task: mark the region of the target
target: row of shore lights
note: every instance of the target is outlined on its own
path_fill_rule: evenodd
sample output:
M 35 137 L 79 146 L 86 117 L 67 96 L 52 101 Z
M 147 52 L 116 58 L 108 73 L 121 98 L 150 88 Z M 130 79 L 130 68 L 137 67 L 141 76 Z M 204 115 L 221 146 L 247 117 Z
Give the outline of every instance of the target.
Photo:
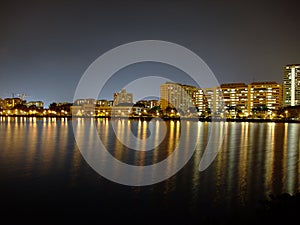
M 16 110 L 4 110 L 0 112 L 0 115 L 4 115 L 8 116 L 9 115 L 35 115 L 39 113 L 41 113 L 36 110 L 31 110 L 27 111 L 15 109 Z M 43 113 L 43 115 L 49 115 L 53 114 L 56 115 L 57 113 L 56 111 L 50 110 L 44 110 Z M 61 110 L 61 114 L 66 115 L 68 114 L 68 112 L 64 110 Z

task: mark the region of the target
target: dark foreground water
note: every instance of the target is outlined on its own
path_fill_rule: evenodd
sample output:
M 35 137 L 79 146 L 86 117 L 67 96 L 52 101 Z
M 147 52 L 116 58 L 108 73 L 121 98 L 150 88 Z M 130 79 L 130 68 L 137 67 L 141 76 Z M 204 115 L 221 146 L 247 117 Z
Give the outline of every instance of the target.
M 93 123 L 102 141 L 112 155 L 119 160 L 135 165 L 149 165 L 165 159 L 176 147 L 181 134 L 193 134 L 197 136 L 197 147 L 191 159 L 177 174 L 162 182 L 148 186 L 136 187 L 118 184 L 104 178 L 93 170 L 82 157 L 75 140 L 71 121 L 66 119 L 0 118 L 0 175 L 1 223 L 10 224 L 44 224 L 48 223 L 55 224 L 62 222 L 66 224 L 230 224 L 231 218 L 239 218 L 239 223 L 252 217 L 260 207 L 259 201 L 271 194 L 289 193 L 294 194 L 300 191 L 300 149 L 299 144 L 300 124 L 289 123 L 260 123 L 236 122 L 224 123 L 224 138 L 222 147 L 213 163 L 204 172 L 199 172 L 199 163 L 210 135 L 213 123 L 188 121 L 176 122 L 170 121 L 166 123 L 167 133 L 161 144 L 155 147 L 153 151 L 134 151 L 124 145 L 117 139 L 108 119 L 99 120 L 81 119 L 75 129 L 83 131 Z M 159 129 L 163 122 L 157 121 L 152 122 L 117 120 L 115 132 L 125 136 L 131 132 L 138 138 L 147 142 L 151 129 Z M 83 138 L 88 139 L 89 132 L 82 132 Z M 184 143 L 186 148 L 192 147 L 191 143 Z M 118 168 L 112 168 L 118 175 Z

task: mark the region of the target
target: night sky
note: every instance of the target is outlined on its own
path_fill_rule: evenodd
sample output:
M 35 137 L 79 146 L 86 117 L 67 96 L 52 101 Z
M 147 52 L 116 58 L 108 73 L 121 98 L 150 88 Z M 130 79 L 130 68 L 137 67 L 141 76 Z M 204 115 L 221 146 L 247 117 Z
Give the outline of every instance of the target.
M 43 100 L 47 107 L 50 102 L 72 101 L 76 86 L 84 72 L 93 61 L 106 51 L 125 43 L 140 40 L 161 40 L 173 42 L 182 45 L 198 54 L 207 64 L 215 74 L 220 83 L 236 82 L 269 81 L 282 82 L 283 72 L 283 66 L 287 64 L 300 63 L 300 17 L 298 1 L 234 1 L 208 0 L 204 1 L 174 0 L 153 0 L 65 1 L 48 1 L 44 0 L 36 1 L 2 1 L 0 5 L 0 98 L 11 97 L 13 93 L 24 93 L 29 96 L 25 100 Z M 112 93 L 119 90 L 125 83 L 136 78 L 137 74 L 156 75 L 164 74 L 168 77 L 184 83 L 188 82 L 180 70 L 155 63 L 141 63 L 141 65 L 131 66 L 119 72 L 112 81 L 110 88 L 102 92 L 101 98 L 113 99 Z

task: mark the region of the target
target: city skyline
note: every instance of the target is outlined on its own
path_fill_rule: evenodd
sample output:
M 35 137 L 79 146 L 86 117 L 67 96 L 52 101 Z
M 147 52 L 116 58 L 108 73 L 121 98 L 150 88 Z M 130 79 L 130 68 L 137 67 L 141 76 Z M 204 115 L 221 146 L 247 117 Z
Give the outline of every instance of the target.
M 198 54 L 212 70 L 220 83 L 231 82 L 245 82 L 273 80 L 281 84 L 283 67 L 278 65 L 285 65 L 299 62 L 299 45 L 300 33 L 298 29 L 293 29 L 300 26 L 297 14 L 297 1 L 288 1 L 270 4 L 266 2 L 254 1 L 243 3 L 236 1 L 229 2 L 215 1 L 211 2 L 191 1 L 131 1 L 82 1 L 62 2 L 45 1 L 41 3 L 34 1 L 18 2 L 1 2 L 0 13 L 1 19 L 0 28 L 2 32 L 0 39 L 0 96 L 11 97 L 13 93 L 25 93 L 29 100 L 35 100 L 38 96 L 48 104 L 54 101 L 70 102 L 73 97 L 77 83 L 84 72 L 95 59 L 107 51 L 122 44 L 138 40 L 145 40 L 149 39 L 170 41 L 182 45 Z M 169 66 L 152 63 L 142 63 L 120 70 L 112 79 L 112 89 L 121 89 L 129 82 L 143 75 L 157 75 L 164 74 L 175 82 L 184 83 L 185 75 L 179 70 Z M 102 98 L 110 98 L 110 93 L 104 90 Z
M 135 115 L 142 115 L 143 108 L 147 109 L 144 113 L 152 111 L 152 114 L 159 115 L 158 108 L 152 108 L 159 105 L 159 110 L 165 113 L 171 109 L 175 109 L 171 114 L 185 115 L 192 114 L 206 117 L 210 115 L 214 115 L 228 118 L 246 118 L 250 116 L 256 116 L 259 118 L 273 117 L 284 112 L 284 107 L 298 105 L 299 97 L 296 93 L 300 80 L 298 76 L 299 70 L 299 63 L 294 65 L 285 65 L 284 82 L 279 84 L 273 81 L 253 82 L 248 84 L 242 83 L 225 83 L 220 85 L 207 88 L 200 88 L 187 84 L 174 83 L 169 81 L 159 84 L 160 92 L 159 98 L 150 98 L 133 101 L 133 97 L 135 93 L 130 93 L 123 89 L 118 92 L 113 92 L 113 100 L 105 99 L 84 98 L 78 99 L 71 103 L 65 102 L 53 102 L 46 108 L 42 101 L 32 101 L 26 102 L 23 95 L 19 98 L 7 98 L 0 101 L 0 109 L 10 111 L 3 111 L 4 115 L 28 115 L 24 113 L 30 109 L 30 113 L 43 115 L 52 114 L 54 109 L 58 113 L 77 115 L 83 116 L 83 112 L 88 115 L 108 116 L 112 115 L 116 116 L 122 112 L 123 115 L 136 111 Z M 285 99 L 293 99 L 289 104 Z M 17 105 L 22 105 L 26 106 L 25 108 Z M 51 111 L 42 111 L 47 109 Z M 18 109 L 22 111 L 14 111 Z M 284 115 L 287 116 L 287 111 Z M 293 115 L 298 118 L 298 115 Z
M 284 82 L 280 83 L 278 83 L 275 81 L 263 81 L 253 82 L 246 84 L 247 83 L 237 82 L 223 83 L 218 86 L 209 87 L 203 88 L 199 88 L 189 83 L 183 83 L 166 81 L 165 83 L 161 83 L 158 87 L 160 93 L 156 96 L 151 96 L 140 99 L 136 99 L 135 96 L 136 92 L 129 93 L 127 89 L 113 90 L 111 93 L 111 97 L 109 98 L 101 98 L 101 97 L 96 99 L 91 97 L 90 98 L 86 98 L 76 99 L 73 101 L 71 100 L 70 102 L 66 101 L 55 101 L 55 100 L 49 104 L 54 103 L 75 103 L 81 100 L 104 100 L 112 102 L 115 102 L 115 99 L 117 94 L 121 94 L 125 91 L 126 94 L 130 94 L 130 101 L 131 103 L 135 103 L 139 101 L 150 100 L 160 100 L 161 98 L 161 85 L 166 85 L 164 84 L 170 83 L 176 85 L 187 86 L 185 87 L 195 88 L 199 90 L 209 90 L 215 88 L 221 88 L 228 85 L 230 86 L 233 85 L 233 86 L 246 85 L 246 86 L 258 83 L 274 83 L 280 85 L 284 85 Z M 1 101 L 2 100 L 9 99 L 19 99 L 26 102 L 27 104 L 31 104 L 34 102 L 41 102 L 46 103 L 42 100 L 44 99 L 39 98 L 31 100 L 27 100 L 25 94 L 21 93 L 11 93 L 15 95 L 6 97 L 0 96 Z M 44 104 L 45 107 L 48 104 Z M 189 91 L 186 92 L 189 93 Z M 205 95 L 204 92 L 203 95 Z

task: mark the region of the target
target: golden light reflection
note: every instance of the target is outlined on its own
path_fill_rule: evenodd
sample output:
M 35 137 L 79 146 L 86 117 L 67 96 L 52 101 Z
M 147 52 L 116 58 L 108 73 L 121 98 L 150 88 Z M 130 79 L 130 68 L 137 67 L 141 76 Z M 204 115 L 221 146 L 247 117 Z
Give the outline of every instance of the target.
M 175 129 L 175 125 L 174 121 L 170 121 L 169 126 L 169 135 L 168 137 L 169 139 L 167 151 L 168 151 L 168 155 L 171 154 L 174 148 L 174 143 L 175 145 L 174 140 L 175 142 L 174 135 L 174 131 L 175 133 L 174 127 Z
M 156 149 L 154 149 L 153 154 L 152 162 L 153 161 L 155 163 L 157 163 L 158 159 L 158 151 L 157 149 L 159 145 L 160 129 L 159 124 L 160 126 L 160 121 L 156 120 L 158 121 L 152 122 L 156 125 L 154 125 L 155 129 L 155 135 L 156 133 L 154 140 L 154 146 L 156 146 Z
M 295 193 L 298 188 L 298 186 L 296 182 L 298 177 L 297 170 L 296 171 L 297 165 L 298 160 L 299 162 L 299 144 L 298 146 L 299 140 L 299 128 L 297 124 L 291 123 L 292 124 L 288 124 L 288 131 L 287 129 L 288 135 L 287 133 L 288 141 L 288 148 L 286 153 L 287 155 L 287 159 L 285 163 L 286 165 L 286 172 L 285 170 L 286 178 L 285 187 L 287 192 L 293 194 Z
M 239 145 L 240 150 L 239 163 L 238 162 L 239 167 L 238 172 L 239 180 L 238 184 L 241 195 L 242 196 L 246 196 L 247 194 L 247 183 L 248 167 L 247 169 L 248 161 L 249 141 L 248 137 L 249 127 L 249 123 L 247 122 L 242 122 L 241 125 L 241 130 L 240 147 Z M 240 200 L 241 204 L 245 205 L 245 198 L 241 198 Z
M 140 151 L 136 151 L 137 154 L 138 152 L 140 156 L 140 160 L 139 165 L 143 166 L 145 165 L 146 149 L 147 143 L 149 140 L 147 138 L 148 125 L 149 125 L 147 121 L 143 121 L 142 126 L 142 131 L 141 140 L 145 140 L 143 141 L 141 141 L 141 145 L 139 150 L 142 150 Z
M 228 161 L 226 161 L 224 166 L 227 167 L 227 178 L 229 185 L 228 183 L 229 189 L 228 187 L 228 192 L 231 192 L 233 187 L 234 187 L 234 183 L 233 182 L 235 181 L 234 176 L 236 176 L 235 172 L 234 163 L 238 154 L 240 150 L 238 147 L 237 149 L 238 141 L 240 141 L 239 133 L 240 131 L 240 124 L 234 123 L 229 123 L 228 131 L 227 131 L 229 135 L 228 138 L 229 138 L 227 152 L 228 157 Z
M 196 151 L 191 162 L 192 171 L 185 168 L 183 173 L 179 176 L 175 176 L 166 181 L 165 192 L 175 189 L 179 178 L 184 184 L 191 182 L 191 195 L 197 198 L 205 188 L 214 195 L 216 201 L 226 194 L 237 193 L 238 202 L 244 202 L 257 192 L 268 194 L 279 190 L 293 194 L 300 190 L 300 162 L 299 158 L 300 152 L 300 124 L 294 123 L 277 124 L 273 123 L 250 123 L 246 122 L 236 123 L 226 122 L 224 126 L 225 137 L 222 148 L 212 166 L 202 173 L 198 171 L 199 162 L 206 146 L 208 138 L 212 128 L 212 123 L 202 122 L 187 122 L 184 131 L 180 121 L 153 121 L 154 142 L 158 144 L 161 133 L 162 123 L 166 123 L 167 127 L 166 139 L 150 153 L 138 151 L 130 151 L 114 138 L 109 119 L 95 120 L 98 132 L 103 143 L 116 158 L 126 160 L 133 159 L 133 164 L 142 165 L 158 162 L 164 156 L 172 153 L 182 135 L 186 136 L 197 135 L 198 143 Z M 64 118 L 60 120 L 55 118 L 40 119 L 34 118 L 20 118 L 8 117 L 0 119 L 1 149 L 1 154 L 5 155 L 5 160 L 0 159 L 0 163 L 9 170 L 13 171 L 12 165 L 21 165 L 23 171 L 17 176 L 33 176 L 33 172 L 42 176 L 66 169 L 66 162 L 71 162 L 69 168 L 72 175 L 72 182 L 76 182 L 76 174 L 80 169 L 81 157 L 74 141 L 70 148 L 70 143 L 74 140 L 68 120 Z M 150 122 L 142 121 L 130 121 L 122 119 L 116 121 L 116 132 L 124 138 L 128 140 L 131 129 L 135 129 L 138 138 L 144 141 L 137 148 L 144 149 L 147 143 L 147 132 Z M 88 140 L 88 144 L 93 144 L 95 138 L 91 134 L 95 126 L 94 121 L 82 118 L 77 118 L 77 129 L 83 134 L 83 139 Z M 182 146 L 184 153 L 191 145 L 186 138 Z M 179 155 L 168 165 L 168 169 L 172 168 L 177 162 Z M 120 168 L 111 168 L 117 177 Z M 138 126 L 131 126 L 134 122 Z
M 266 133 L 267 138 L 268 136 L 268 140 L 269 141 L 265 142 L 265 149 L 264 147 L 265 155 L 265 160 L 264 165 L 265 175 L 264 173 L 265 181 L 265 189 L 273 193 L 273 188 L 272 184 L 273 178 L 273 173 L 274 165 L 273 167 L 274 161 L 274 150 L 275 152 L 274 145 L 274 137 L 275 139 L 274 133 L 275 123 L 269 123 L 267 124 Z
M 137 133 L 136 137 L 137 139 L 141 139 L 142 131 L 142 122 L 140 119 L 138 122 L 137 129 Z M 136 142 L 136 148 L 134 149 L 140 149 L 141 148 L 140 144 L 142 143 L 140 142 Z
M 288 123 L 284 123 L 284 136 L 283 141 L 284 139 L 283 144 L 283 154 L 282 167 L 283 173 L 282 180 L 282 184 L 284 184 L 286 179 L 286 163 L 287 157 L 288 141 Z

